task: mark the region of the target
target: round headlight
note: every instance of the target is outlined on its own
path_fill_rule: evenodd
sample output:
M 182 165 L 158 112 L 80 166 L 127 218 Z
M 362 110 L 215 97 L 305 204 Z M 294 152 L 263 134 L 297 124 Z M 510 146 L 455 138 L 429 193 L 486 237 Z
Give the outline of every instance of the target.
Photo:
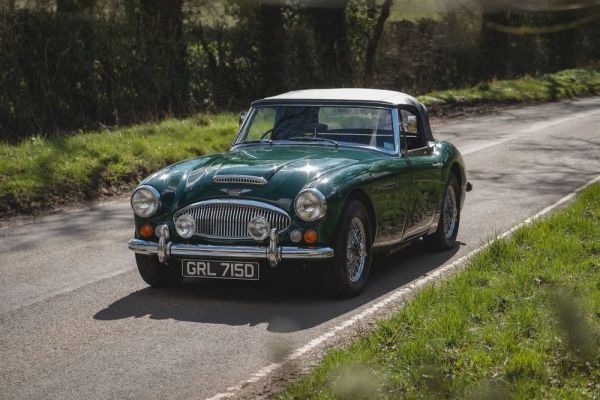
M 189 214 L 184 214 L 179 216 L 175 222 L 175 227 L 177 232 L 180 237 L 185 238 L 189 238 L 193 236 L 195 232 L 196 228 L 196 222 L 194 218 Z
M 154 188 L 149 186 L 140 186 L 133 194 L 131 200 L 131 205 L 134 212 L 137 216 L 142 217 L 149 217 L 153 215 L 158 210 L 159 206 L 159 201 L 160 195 L 158 191 Z
M 307 222 L 313 222 L 325 216 L 327 207 L 324 195 L 318 190 L 310 188 L 311 189 L 306 189 L 299 193 L 295 201 L 295 211 L 299 218 Z
M 269 236 L 270 230 L 270 224 L 268 220 L 263 217 L 259 216 L 250 221 L 247 226 L 247 231 L 250 236 L 257 241 L 261 241 L 265 239 Z

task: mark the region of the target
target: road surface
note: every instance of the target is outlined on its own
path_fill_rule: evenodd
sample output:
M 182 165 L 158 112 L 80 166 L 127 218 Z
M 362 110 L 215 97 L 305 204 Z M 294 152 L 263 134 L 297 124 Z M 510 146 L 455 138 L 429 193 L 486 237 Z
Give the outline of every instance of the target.
M 468 194 L 458 237 L 461 246 L 444 253 L 429 254 L 418 245 L 376 262 L 367 290 L 360 297 L 342 302 L 321 298 L 311 289 L 298 289 L 298 278 L 283 276 L 281 284 L 271 286 L 251 283 L 184 282 L 180 288 L 161 291 L 149 289 L 139 277 L 126 243 L 132 232 L 132 214 L 126 200 L 43 218 L 32 223 L 0 229 L 0 396 L 4 399 L 124 399 L 128 398 L 167 399 L 207 398 L 219 393 L 369 306 L 372 302 L 418 277 L 466 254 L 495 233 L 506 230 L 600 174 L 600 97 L 503 110 L 490 115 L 432 122 L 438 138 L 451 140 L 463 151 L 474 191 Z

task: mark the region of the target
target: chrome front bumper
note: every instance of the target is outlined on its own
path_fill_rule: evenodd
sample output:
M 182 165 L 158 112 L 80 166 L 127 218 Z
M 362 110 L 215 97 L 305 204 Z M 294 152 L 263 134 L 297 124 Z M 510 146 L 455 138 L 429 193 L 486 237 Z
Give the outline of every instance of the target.
M 281 260 L 319 260 L 334 257 L 334 250 L 328 247 L 304 248 L 289 246 L 279 246 L 276 230 L 271 231 L 268 246 L 242 246 L 220 245 L 186 244 L 179 244 L 168 241 L 169 236 L 167 227 L 163 225 L 156 228 L 159 239 L 159 243 L 136 239 L 129 239 L 128 244 L 129 249 L 140 254 L 157 254 L 160 261 L 164 263 L 169 256 L 210 257 L 229 259 L 263 259 L 268 261 L 272 267 L 277 266 Z

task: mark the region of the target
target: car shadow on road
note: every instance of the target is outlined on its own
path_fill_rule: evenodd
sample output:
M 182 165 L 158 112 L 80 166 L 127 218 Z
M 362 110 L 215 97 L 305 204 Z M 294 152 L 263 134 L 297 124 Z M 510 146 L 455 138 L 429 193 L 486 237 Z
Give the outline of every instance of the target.
M 134 292 L 116 301 L 94 315 L 95 320 L 115 320 L 148 316 L 156 320 L 171 319 L 180 321 L 241 326 L 267 324 L 267 331 L 285 333 L 308 329 L 333 319 L 361 306 L 434 270 L 452 258 L 459 250 L 460 244 L 448 251 L 431 253 L 423 243 L 419 242 L 388 257 L 375 259 L 367 289 L 357 298 L 341 300 L 332 299 L 319 292 L 315 271 L 304 274 L 294 271 L 273 277 L 266 282 L 252 282 L 193 280 L 185 280 L 179 287 L 162 290 L 147 288 Z

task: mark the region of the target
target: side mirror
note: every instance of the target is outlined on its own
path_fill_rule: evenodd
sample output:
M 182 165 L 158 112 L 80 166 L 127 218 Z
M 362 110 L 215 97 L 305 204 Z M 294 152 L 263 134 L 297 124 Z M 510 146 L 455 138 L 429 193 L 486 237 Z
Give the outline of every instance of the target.
M 247 112 L 245 111 L 241 111 L 239 115 L 239 125 L 241 125 L 243 123 L 247 116 Z

